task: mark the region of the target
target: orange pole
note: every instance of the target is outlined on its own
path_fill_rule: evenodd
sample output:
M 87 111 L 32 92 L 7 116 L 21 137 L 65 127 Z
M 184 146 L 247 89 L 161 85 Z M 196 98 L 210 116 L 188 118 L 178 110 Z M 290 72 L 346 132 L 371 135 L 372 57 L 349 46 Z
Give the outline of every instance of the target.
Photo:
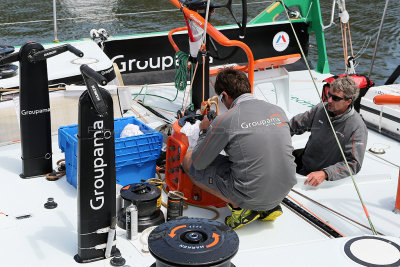
M 391 105 L 400 105 L 400 96 L 390 95 L 376 95 L 373 100 L 375 104 L 380 105 L 386 105 L 384 104 Z
M 373 100 L 375 104 L 380 105 L 385 105 L 383 104 L 392 105 L 400 105 L 400 96 L 390 95 L 376 95 Z M 395 207 L 395 212 L 400 213 L 400 170 L 399 168 L 399 172 L 398 185 L 396 198 Z
M 399 168 L 399 173 L 398 184 L 397 193 L 395 207 L 395 211 L 400 212 L 400 170 Z
M 242 49 L 246 54 L 248 61 L 248 75 L 249 81 L 251 85 L 251 93 L 253 93 L 254 73 L 254 58 L 251 50 L 245 43 L 235 40 L 230 40 L 212 25 L 208 22 L 207 29 L 207 33 L 216 41 L 220 44 L 224 46 L 236 46 Z M 170 2 L 183 12 L 187 18 L 193 21 L 197 24 L 204 29 L 205 20 L 198 13 L 191 10 L 185 7 L 177 0 L 170 0 Z

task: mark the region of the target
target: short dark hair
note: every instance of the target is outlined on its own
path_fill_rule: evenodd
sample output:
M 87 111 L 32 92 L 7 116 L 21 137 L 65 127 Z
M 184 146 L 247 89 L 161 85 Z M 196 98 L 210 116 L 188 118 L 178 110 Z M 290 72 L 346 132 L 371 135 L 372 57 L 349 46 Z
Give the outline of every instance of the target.
M 220 95 L 224 90 L 231 98 L 235 99 L 241 95 L 247 93 L 251 93 L 251 86 L 249 81 L 245 73 L 241 71 L 230 68 L 223 68 L 218 74 L 216 78 L 215 87 L 215 91 L 217 95 Z

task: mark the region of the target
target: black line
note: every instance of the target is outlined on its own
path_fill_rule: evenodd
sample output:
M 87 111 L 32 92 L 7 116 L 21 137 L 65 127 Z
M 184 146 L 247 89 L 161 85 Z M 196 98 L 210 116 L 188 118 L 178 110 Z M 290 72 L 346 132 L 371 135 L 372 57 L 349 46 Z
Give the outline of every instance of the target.
M 366 111 L 374 114 L 380 116 L 380 111 L 377 110 L 370 107 L 363 105 L 359 106 Z M 398 118 L 392 115 L 386 113 L 382 113 L 382 117 L 383 117 L 396 122 L 399 123 L 400 123 L 400 118 Z
M 281 202 L 284 204 L 294 211 L 302 217 L 308 222 L 310 223 L 317 228 L 325 233 L 326 235 L 331 236 L 335 238 L 343 237 L 340 233 L 335 230 L 307 211 L 302 208 L 298 205 L 286 198 Z

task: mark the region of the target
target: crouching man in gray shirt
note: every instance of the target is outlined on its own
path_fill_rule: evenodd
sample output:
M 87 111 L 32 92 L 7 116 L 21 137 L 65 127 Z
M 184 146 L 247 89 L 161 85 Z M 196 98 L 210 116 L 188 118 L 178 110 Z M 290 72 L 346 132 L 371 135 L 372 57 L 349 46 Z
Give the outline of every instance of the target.
M 296 182 L 294 157 L 287 117 L 280 107 L 255 98 L 251 93 L 251 87 L 247 77 L 243 72 L 229 68 L 221 71 L 216 78 L 215 89 L 216 93 L 221 96 L 221 102 L 229 109 L 227 113 L 221 116 L 217 116 L 211 124 L 206 115 L 200 125 L 200 135 L 197 145 L 193 151 L 188 151 L 183 161 L 183 167 L 195 185 L 227 202 L 229 207 L 232 211 L 232 215 L 225 218 L 225 223 L 232 228 L 236 229 L 257 220 L 272 221 L 282 214 L 281 202 Z M 222 150 L 226 152 L 227 156 L 219 155 Z
M 336 79 L 331 85 L 328 95 L 328 103 L 320 103 L 307 112 L 296 115 L 290 121 L 291 135 L 298 135 L 310 130 L 311 134 L 305 148 L 293 152 L 296 157 L 297 173 L 308 176 L 305 183 L 316 187 L 326 180 L 332 181 L 348 177 L 350 174 L 334 135 L 324 109 L 324 104 L 327 111 L 343 151 L 352 173 L 355 174 L 360 171 L 364 157 L 367 141 L 367 129 L 365 124 L 361 117 L 354 109 L 352 104 L 359 94 L 359 90 L 353 80 L 347 76 Z

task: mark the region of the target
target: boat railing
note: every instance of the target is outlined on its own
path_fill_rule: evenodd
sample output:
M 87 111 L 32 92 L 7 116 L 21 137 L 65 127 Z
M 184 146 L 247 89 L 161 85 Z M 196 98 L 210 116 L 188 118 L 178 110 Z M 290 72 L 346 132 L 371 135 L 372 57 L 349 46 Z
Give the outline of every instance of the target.
M 254 77 L 254 57 L 252 52 L 250 48 L 244 43 L 240 41 L 236 40 L 230 40 L 210 23 L 208 23 L 206 30 L 207 34 L 211 37 L 217 42 L 221 45 L 230 47 L 235 46 L 241 48 L 245 53 L 247 57 L 248 63 L 248 78 L 250 82 L 253 91 Z M 204 18 L 196 12 L 189 9 L 185 7 L 177 0 L 169 0 L 173 4 L 183 12 L 187 19 L 191 20 L 204 29 L 205 22 Z M 170 33 L 171 35 L 175 32 L 179 30 L 186 30 L 188 27 L 176 28 L 174 32 Z M 171 43 L 176 51 L 179 51 L 177 46 Z

